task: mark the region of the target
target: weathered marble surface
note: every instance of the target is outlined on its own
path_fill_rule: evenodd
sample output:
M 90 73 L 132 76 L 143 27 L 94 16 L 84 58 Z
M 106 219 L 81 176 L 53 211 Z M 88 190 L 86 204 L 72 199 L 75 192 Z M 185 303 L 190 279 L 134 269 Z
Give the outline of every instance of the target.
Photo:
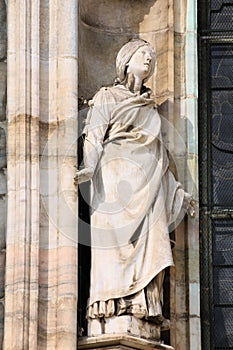
M 6 131 L 0 124 L 0 169 L 6 168 L 7 163 L 6 150 L 6 141 L 7 143 L 6 135 Z
M 102 335 L 101 337 L 97 337 L 83 338 L 78 341 L 78 349 L 91 349 L 95 350 L 108 349 L 108 350 L 112 349 L 125 349 L 125 350 L 129 349 L 152 350 L 152 349 L 159 350 L 174 350 L 174 348 L 158 342 L 154 341 L 150 341 L 145 339 L 139 338 L 133 336 L 122 334 L 116 334 L 114 335 Z
M 196 0 L 188 1 L 184 0 L 160 1 L 149 1 L 140 16 L 137 13 L 140 1 L 135 2 L 135 7 L 131 6 L 129 2 L 125 2 L 125 6 L 120 6 L 118 1 L 108 2 L 110 11 L 102 11 L 106 3 L 100 2 L 101 11 L 97 11 L 92 1 L 80 1 L 79 43 L 80 51 L 80 94 L 86 97 L 92 96 L 101 85 L 109 84 L 114 78 L 112 73 L 114 59 L 111 49 L 117 53 L 120 46 L 136 33 L 145 39 L 154 44 L 158 53 L 158 84 L 153 80 L 149 82 L 156 93 L 156 99 L 158 103 L 164 102 L 160 109 L 165 118 L 176 128 L 170 129 L 165 137 L 169 140 L 168 146 L 173 156 L 176 172 L 186 185 L 186 189 L 197 198 L 198 171 L 197 162 L 197 111 L 196 107 L 197 95 L 196 91 L 197 81 L 196 61 L 197 51 L 195 47 L 196 39 Z M 199 257 L 198 236 L 198 216 L 194 221 L 180 226 L 176 233 L 176 251 L 174 249 L 176 268 L 171 271 L 171 340 L 174 347 L 185 350 L 190 346 L 200 348 L 200 335 L 199 288 L 199 280 L 198 261 Z M 119 13 L 119 16 L 112 16 L 112 13 Z M 118 18 L 122 19 L 120 26 Z M 95 53 L 89 56 L 90 52 Z
M 110 84 L 114 81 L 115 75 L 115 59 L 120 47 L 133 37 L 138 36 L 150 42 L 152 46 L 156 48 L 158 64 L 158 79 L 159 83 L 156 87 L 155 79 L 151 79 L 149 83 L 156 96 L 157 101 L 162 102 L 166 100 L 169 94 L 168 86 L 169 82 L 169 74 L 168 67 L 170 63 L 169 58 L 172 43 L 169 37 L 172 32 L 172 16 L 173 6 L 171 0 L 150 0 L 143 3 L 139 0 L 133 2 L 117 0 L 111 0 L 107 2 L 103 0 L 98 1 L 98 7 L 90 0 L 84 0 L 79 2 L 79 53 L 80 57 L 79 74 L 79 93 L 86 98 L 92 97 L 97 90 L 102 86 Z
M 76 347 L 76 271 L 77 261 L 76 250 L 57 228 L 48 218 L 47 210 L 41 209 L 39 218 L 38 150 L 40 146 L 39 156 L 43 151 L 44 140 L 43 132 L 49 136 L 49 132 L 60 123 L 61 119 L 76 112 L 77 86 L 77 0 L 46 0 L 18 1 L 8 0 L 9 14 L 9 88 L 8 102 L 9 112 L 9 156 L 8 163 L 11 170 L 8 175 L 9 193 L 9 205 L 7 295 L 7 309 L 5 343 L 5 350 L 24 349 L 36 349 L 38 337 L 41 350 L 52 349 L 72 349 Z M 175 151 L 176 165 L 191 189 L 192 185 L 187 174 L 187 164 L 193 179 L 197 183 L 197 127 L 196 92 L 192 89 L 196 84 L 196 73 L 193 58 L 196 53 L 195 0 L 150 0 L 145 3 L 140 0 L 125 2 L 112 0 L 108 2 L 109 11 L 98 11 L 105 2 L 83 0 L 80 13 L 84 14 L 79 29 L 80 61 L 80 94 L 86 97 L 92 96 L 100 86 L 96 84 L 96 73 L 101 86 L 115 78 L 109 74 L 113 67 L 108 62 L 114 62 L 110 49 L 115 51 L 133 35 L 137 33 L 155 45 L 158 53 L 159 85 L 155 87 L 155 81 L 149 81 L 159 103 L 167 100 L 164 109 L 169 120 L 176 125 L 188 146 L 188 152 L 184 151 L 182 145 L 170 144 Z M 198 246 L 198 226 L 196 221 L 178 229 L 176 236 L 176 270 L 172 271 L 171 314 L 172 318 L 171 341 L 179 350 L 200 349 L 199 295 Z M 6 49 L 6 19 L 5 0 L 0 0 L 0 55 L 1 67 L 5 67 Z M 47 187 L 53 187 L 56 170 L 49 175 L 45 173 L 41 178 L 42 182 L 41 189 L 42 193 L 50 192 Z M 58 205 L 63 224 L 62 232 L 66 226 L 74 238 L 73 226 L 68 224 L 63 204 L 64 200 L 60 200 Z M 64 167 L 68 182 L 72 182 L 74 154 Z M 0 88 L 0 114 L 5 120 L 4 111 L 5 87 Z M 48 165 L 51 170 L 62 152 L 63 142 L 53 160 L 50 153 Z M 74 203 L 74 197 L 71 188 L 64 192 L 67 203 Z M 56 195 L 48 197 L 49 209 L 53 211 Z M 5 247 L 5 232 L 1 220 L 1 246 Z M 0 303 L 0 334 L 3 327 L 3 307 Z M 67 130 L 64 125 L 60 130 L 58 144 Z M 32 133 L 31 139 L 26 139 L 25 130 Z M 41 298 L 38 303 L 38 283 L 39 278 Z M 0 80 L 5 79 L 6 68 L 3 69 Z M 23 334 L 30 346 L 21 342 Z M 51 153 L 58 148 L 56 142 L 51 149 Z M 5 204 L 0 198 L 1 213 Z M 24 226 L 25 218 L 32 231 Z M 75 134 L 75 126 L 68 131 Z M 39 317 L 36 310 L 39 302 Z M 72 279 L 68 272 L 72 268 Z M 33 165 L 29 160 L 31 155 L 33 160 Z M 39 129 L 41 138 L 38 142 Z M 68 294 L 72 289 L 72 297 Z M 34 180 L 29 184 L 29 178 Z M 38 269 L 41 265 L 39 277 Z
M 6 1 L 4 0 L 0 0 L 0 61 L 2 61 L 6 59 L 7 53 L 7 16 Z
M 6 62 L 7 50 L 7 16 L 6 5 L 5 0 L 0 0 L 0 349 L 4 348 L 3 347 L 4 325 L 4 308 L 5 286 L 5 279 L 6 241 L 6 198 L 7 190 L 6 167 L 6 144 L 7 138 L 6 115 L 6 102 L 7 80 L 7 66 Z
M 96 319 L 89 320 L 88 325 L 88 332 L 89 336 L 94 337 L 100 336 L 104 334 L 126 334 L 139 337 L 140 338 L 156 340 L 160 341 L 160 327 L 158 327 L 154 324 L 141 320 L 129 315 L 123 315 L 119 317 L 114 317 L 106 319 L 102 324 L 100 320 Z
M 77 117 L 77 0 L 57 1 L 40 0 L 26 1 L 16 1 L 8 0 L 8 86 L 9 90 L 8 101 L 8 210 L 5 313 L 4 350 L 44 350 L 49 349 L 72 350 L 76 349 L 77 295 L 77 242 L 76 215 L 77 197 L 76 190 L 72 183 L 76 161 Z M 48 166 L 44 172 L 39 168 L 41 159 Z M 43 219 L 41 215 L 43 204 L 48 204 Z M 76 218 L 69 221 L 70 216 Z
M 0 62 L 0 122 L 4 121 L 6 118 L 6 101 L 7 83 L 7 63 L 5 62 Z
M 3 349 L 3 344 L 4 328 L 4 303 L 0 301 L 0 349 Z
M 174 97 L 173 122 L 179 134 L 183 137 L 184 143 L 174 142 L 174 154 L 177 166 L 180 176 L 186 183 L 186 188 L 196 199 L 198 195 L 198 152 L 197 148 L 198 144 L 197 123 L 197 50 L 196 46 L 197 30 L 196 26 L 197 16 L 197 3 L 195 0 L 174 1 L 174 66 L 175 70 L 174 81 Z M 195 350 L 201 348 L 200 339 L 199 281 L 199 239 L 198 216 L 195 220 L 182 223 L 176 231 L 176 249 L 174 249 L 174 256 L 176 265 L 176 269 L 171 271 L 172 276 L 171 317 L 171 335 L 172 345 L 176 348 L 183 350 L 190 349 Z

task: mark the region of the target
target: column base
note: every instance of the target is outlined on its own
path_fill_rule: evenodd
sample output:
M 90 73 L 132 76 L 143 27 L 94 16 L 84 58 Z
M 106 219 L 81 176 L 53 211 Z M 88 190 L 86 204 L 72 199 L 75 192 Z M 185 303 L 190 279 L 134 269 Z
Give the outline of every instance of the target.
M 161 343 L 157 341 L 155 341 L 144 339 L 134 336 L 123 334 L 106 334 L 96 337 L 88 337 L 80 338 L 78 342 L 78 349 L 83 349 L 102 350 L 100 349 L 107 350 L 113 350 L 115 349 L 122 350 L 174 350 L 174 348 Z

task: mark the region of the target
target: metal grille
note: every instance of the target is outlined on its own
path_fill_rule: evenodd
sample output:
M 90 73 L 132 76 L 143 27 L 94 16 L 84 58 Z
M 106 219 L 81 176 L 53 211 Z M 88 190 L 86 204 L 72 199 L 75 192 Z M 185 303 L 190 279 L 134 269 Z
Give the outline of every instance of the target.
M 214 219 L 212 225 L 212 229 L 213 245 L 212 249 L 213 263 L 213 295 L 214 317 L 214 339 L 215 349 L 233 349 L 233 269 L 233 220 L 229 219 L 228 220 Z
M 231 220 L 213 220 L 212 228 L 213 238 L 213 263 L 217 266 L 231 265 L 233 261 L 233 221 Z
M 232 30 L 233 26 L 233 22 L 232 11 L 233 0 L 213 0 L 211 1 L 210 20 L 210 24 L 211 30 L 215 30 L 226 31 Z
M 201 308 L 202 330 L 202 349 L 207 350 L 233 349 L 233 0 L 199 0 L 198 7 L 199 15 L 199 126 L 200 182 L 200 205 L 201 209 L 200 224 L 201 277 L 201 297 L 202 303 Z
M 213 197 L 213 205 L 221 207 L 233 207 L 233 45 L 212 45 L 210 54 L 211 54 L 211 118 L 212 153 L 212 165 L 213 187 L 212 191 Z
M 215 345 L 214 349 L 218 350 L 221 349 L 233 349 L 232 345 L 233 343 L 232 325 L 233 315 L 233 308 L 221 307 L 215 307 L 214 314 L 215 321 L 214 328 L 214 332 L 215 338 L 214 336 Z

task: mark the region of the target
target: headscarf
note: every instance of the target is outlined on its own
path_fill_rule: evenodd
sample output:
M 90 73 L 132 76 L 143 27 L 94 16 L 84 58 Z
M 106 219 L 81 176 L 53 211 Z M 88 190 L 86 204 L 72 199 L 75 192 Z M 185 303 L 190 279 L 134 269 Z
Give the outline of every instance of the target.
M 154 50 L 147 41 L 140 39 L 132 39 L 121 48 L 117 54 L 116 63 L 117 82 L 119 83 L 124 81 L 125 77 L 125 75 L 126 67 L 131 58 L 138 49 L 143 46 L 149 46 L 153 52 Z M 154 67 L 151 68 L 150 75 L 144 80 L 147 81 L 152 75 L 154 71 Z

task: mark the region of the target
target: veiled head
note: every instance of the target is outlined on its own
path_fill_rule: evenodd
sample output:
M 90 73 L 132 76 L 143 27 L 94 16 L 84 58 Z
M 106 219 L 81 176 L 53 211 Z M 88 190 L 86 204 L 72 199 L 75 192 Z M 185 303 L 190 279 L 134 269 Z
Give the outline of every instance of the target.
M 127 68 L 131 59 L 134 59 L 135 62 L 137 58 L 135 60 L 133 56 L 138 52 L 136 51 L 138 51 L 143 54 L 146 50 L 147 57 L 149 53 L 150 58 L 151 57 L 149 66 L 147 67 L 148 73 L 145 77 L 144 82 L 148 80 L 152 75 L 154 71 L 155 65 L 155 52 L 154 50 L 149 43 L 141 39 L 133 39 L 127 43 L 122 47 L 118 53 L 116 60 L 116 67 L 117 77 L 119 82 L 123 82 L 126 78 Z

